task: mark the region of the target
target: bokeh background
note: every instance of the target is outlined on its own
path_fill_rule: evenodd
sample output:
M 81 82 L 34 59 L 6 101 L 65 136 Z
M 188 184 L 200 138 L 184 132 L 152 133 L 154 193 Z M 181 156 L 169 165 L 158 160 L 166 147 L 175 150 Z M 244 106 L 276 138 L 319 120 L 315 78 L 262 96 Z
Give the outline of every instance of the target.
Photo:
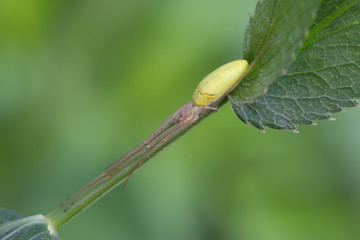
M 224 63 L 241 57 L 242 38 L 249 16 L 256 4 L 256 0 L 224 0 L 220 1 L 198 0 L 102 0 L 55 0 L 0 0 L 0 205 L 26 215 L 50 212 L 64 199 L 91 180 L 108 165 L 136 145 L 160 125 L 163 120 L 185 102 L 189 101 L 198 81 L 211 71 Z M 356 240 L 360 239 L 360 152 L 359 107 L 335 115 L 337 121 L 319 122 L 318 126 L 299 127 L 300 134 L 268 130 L 265 135 L 253 127 L 248 128 L 236 118 L 228 104 L 219 111 L 149 162 L 132 177 L 125 191 L 118 188 L 59 230 L 61 239 L 134 239 L 209 240 L 213 239 L 256 240 Z

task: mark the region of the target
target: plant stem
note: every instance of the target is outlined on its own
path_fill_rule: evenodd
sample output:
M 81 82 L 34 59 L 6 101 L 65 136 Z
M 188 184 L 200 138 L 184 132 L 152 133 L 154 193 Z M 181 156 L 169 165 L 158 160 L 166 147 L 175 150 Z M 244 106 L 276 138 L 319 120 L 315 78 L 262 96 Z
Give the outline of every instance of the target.
M 197 106 L 191 101 L 181 107 L 174 113 L 152 134 L 144 141 L 128 153 L 118 160 L 109 165 L 100 175 L 87 185 L 64 201 L 61 205 L 47 215 L 51 222 L 54 228 L 58 228 L 82 212 L 87 208 L 120 184 L 128 180 L 132 173 L 163 149 L 186 133 L 200 122 L 215 112 L 204 106 Z M 228 99 L 224 99 L 212 106 L 219 109 Z

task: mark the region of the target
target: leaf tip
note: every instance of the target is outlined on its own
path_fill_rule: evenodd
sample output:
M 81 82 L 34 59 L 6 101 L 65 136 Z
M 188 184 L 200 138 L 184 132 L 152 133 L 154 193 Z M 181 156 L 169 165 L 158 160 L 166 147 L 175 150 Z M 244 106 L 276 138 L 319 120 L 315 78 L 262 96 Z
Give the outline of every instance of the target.
M 291 131 L 294 133 L 299 134 L 301 132 L 296 129 L 295 129 Z
M 265 129 L 261 129 L 260 131 L 264 134 L 266 134 L 266 133 Z

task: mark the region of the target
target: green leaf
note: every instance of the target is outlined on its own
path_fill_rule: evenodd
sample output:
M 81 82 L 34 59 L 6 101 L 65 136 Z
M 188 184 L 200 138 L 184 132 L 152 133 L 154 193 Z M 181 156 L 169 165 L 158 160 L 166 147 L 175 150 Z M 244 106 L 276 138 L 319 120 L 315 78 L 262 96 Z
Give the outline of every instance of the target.
M 7 240 L 54 240 L 58 239 L 57 235 L 55 231 L 50 224 L 49 220 L 42 215 L 38 215 L 27 217 L 25 217 L 10 210 L 6 209 L 0 209 L 0 239 Z
M 313 20 L 317 8 L 320 0 L 265 0 L 259 1 L 256 7 L 254 16 L 250 18 L 248 26 L 245 33 L 245 38 L 243 44 L 243 57 L 249 62 L 253 62 L 263 48 L 264 50 L 253 67 L 235 90 L 231 94 L 231 101 L 237 105 L 252 103 L 258 97 L 264 94 L 270 84 L 280 77 L 288 67 L 294 58 L 294 54 L 304 40 L 307 32 Z M 269 41 L 269 45 L 265 47 Z
M 305 43 L 297 52 L 296 61 L 291 64 L 286 73 L 273 83 L 262 97 L 256 99 L 250 104 L 240 104 L 233 102 L 231 106 L 238 117 L 246 123 L 250 123 L 261 130 L 265 127 L 284 130 L 296 129 L 297 125 L 315 124 L 316 120 L 332 119 L 330 114 L 343 111 L 345 107 L 357 106 L 360 93 L 360 2 L 356 0 L 323 0 Z

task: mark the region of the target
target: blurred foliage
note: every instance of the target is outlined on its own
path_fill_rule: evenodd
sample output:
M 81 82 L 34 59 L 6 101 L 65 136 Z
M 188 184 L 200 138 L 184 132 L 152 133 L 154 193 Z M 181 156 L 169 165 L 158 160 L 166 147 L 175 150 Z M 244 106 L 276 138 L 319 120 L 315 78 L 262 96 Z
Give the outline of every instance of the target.
M 241 43 L 249 12 L 253 12 L 256 2 L 252 0 L 207 1 L 203 0 L 167 1 L 163 0 L 137 1 L 124 0 L 78 1 L 13 0 L 0 1 L 0 206 L 28 215 L 49 212 L 64 199 L 89 181 L 112 161 L 124 154 L 151 133 L 166 117 L 191 98 L 192 92 L 201 78 L 223 63 L 241 57 Z M 359 109 L 349 109 L 346 113 L 338 114 L 336 122 L 320 122 L 318 127 L 300 127 L 300 135 L 289 132 L 268 131 L 265 135 L 254 128 L 247 129 L 232 113 L 228 105 L 154 159 L 132 177 L 125 191 L 116 190 L 58 231 L 62 239 L 189 239 L 301 240 L 306 239 L 327 240 L 338 239 L 357 240 L 360 236 L 360 149 L 358 145 L 360 131 L 356 128 L 360 117 Z

